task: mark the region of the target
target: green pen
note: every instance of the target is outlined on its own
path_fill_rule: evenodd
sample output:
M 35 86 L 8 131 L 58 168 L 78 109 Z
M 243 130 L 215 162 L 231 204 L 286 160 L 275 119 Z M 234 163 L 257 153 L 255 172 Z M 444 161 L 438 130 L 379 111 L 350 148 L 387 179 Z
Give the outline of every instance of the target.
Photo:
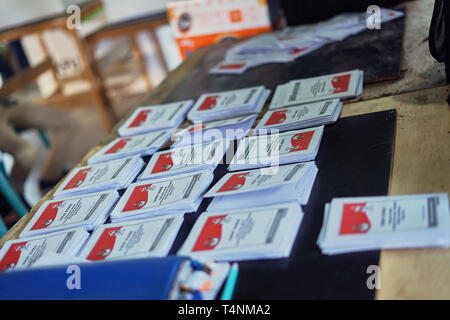
M 231 300 L 233 295 L 237 279 L 238 273 L 238 265 L 236 262 L 231 266 L 229 274 L 226 282 L 221 296 L 221 300 Z

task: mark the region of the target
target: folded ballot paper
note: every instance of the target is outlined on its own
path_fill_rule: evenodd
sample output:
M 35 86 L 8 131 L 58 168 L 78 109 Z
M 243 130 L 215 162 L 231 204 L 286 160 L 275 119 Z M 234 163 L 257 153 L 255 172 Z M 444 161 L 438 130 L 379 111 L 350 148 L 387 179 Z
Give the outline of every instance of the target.
M 136 183 L 130 185 L 113 210 L 110 217 L 113 222 L 131 220 L 137 218 L 142 218 L 174 213 L 184 213 L 193 212 L 197 210 L 203 198 L 203 195 L 213 180 L 213 174 L 211 170 L 200 171 L 172 176 Z
M 193 102 L 191 99 L 186 101 L 182 101 L 152 106 L 146 106 L 138 107 L 126 121 L 119 127 L 118 132 L 120 136 L 127 136 L 146 133 L 159 130 L 178 127 L 184 120 L 186 114 L 192 106 Z
M 156 217 L 148 219 L 141 219 L 125 222 L 106 224 L 95 229 L 90 238 L 78 256 L 85 259 L 92 261 L 156 256 L 166 256 L 170 249 L 183 222 L 183 214 L 160 217 Z
M 259 113 L 262 109 L 271 91 L 262 86 L 227 91 L 215 93 L 202 94 L 195 104 L 189 112 L 187 116 L 192 122 L 197 121 L 208 121 L 219 120 L 246 115 Z
M 115 139 L 102 148 L 88 159 L 87 162 L 90 165 L 102 162 L 105 162 L 114 160 L 138 155 L 141 156 L 146 156 L 151 155 L 157 151 L 171 139 L 172 129 L 164 130 L 156 131 L 144 134 L 127 137 L 123 137 Z
M 270 104 L 269 109 L 274 109 L 283 108 L 295 105 L 337 98 L 343 99 L 352 98 L 358 96 L 362 93 L 363 83 L 363 70 L 354 70 L 341 73 L 334 74 L 296 80 L 277 86 L 276 90 Z
M 206 122 L 199 121 L 180 131 L 175 133 L 174 135 L 177 139 L 171 147 L 179 147 L 189 145 L 209 142 L 222 139 L 233 140 L 240 139 L 248 134 L 256 118 L 256 115 L 248 115 L 229 119 Z
M 177 254 L 189 256 L 199 259 L 209 259 L 217 261 L 226 261 L 281 258 L 288 257 L 294 242 L 303 217 L 303 213 L 298 203 L 291 202 L 274 206 L 212 212 L 207 211 L 200 215 L 185 242 Z
M 323 126 L 318 127 L 272 134 L 252 136 L 246 137 L 240 141 L 234 157 L 231 161 L 228 169 L 232 171 L 280 165 L 284 164 L 314 160 L 318 152 L 323 133 Z
M 208 211 L 218 211 L 236 209 L 248 207 L 264 206 L 287 202 L 296 201 L 303 205 L 307 203 L 318 171 L 315 162 L 309 162 L 285 165 L 277 167 L 272 170 L 262 169 L 258 169 L 229 173 L 222 177 L 205 195 L 205 197 L 214 197 L 208 208 Z
M 54 194 L 54 198 L 58 198 L 76 196 L 108 190 L 118 190 L 126 188 L 134 179 L 137 176 L 144 165 L 144 161 L 138 156 L 127 158 L 96 164 L 91 166 L 80 167 L 75 169 L 67 176 L 56 190 Z
M 114 190 L 99 193 L 86 195 L 70 198 L 66 198 L 59 200 L 50 200 L 43 203 L 23 230 L 19 237 L 22 238 L 64 230 L 79 227 L 84 227 L 87 231 L 91 231 L 97 226 L 104 223 L 107 219 L 113 207 L 119 198 L 118 192 Z
M 218 164 L 222 162 L 224 155 L 228 149 L 229 141 L 225 140 L 219 140 L 209 143 L 185 146 L 155 153 L 150 160 L 148 164 L 138 179 L 138 181 L 142 181 L 150 179 L 161 178 L 173 175 L 207 169 L 214 170 Z
M 87 240 L 89 235 L 85 228 L 82 227 L 74 229 L 22 239 L 17 239 L 8 241 L 5 243 L 0 251 L 0 272 L 31 267 L 40 259 L 48 254 L 59 254 L 67 256 L 76 256 L 78 252 Z
M 445 192 L 438 194 L 427 194 L 396 196 L 361 197 L 353 198 L 334 198 L 325 208 L 323 225 L 317 242 L 324 254 L 335 254 L 380 249 L 390 249 L 450 246 L 450 220 L 448 196 Z
M 266 129 L 276 129 L 280 131 L 286 131 L 317 126 L 323 125 L 336 122 L 342 110 L 342 102 L 338 99 L 331 99 L 333 100 L 328 100 L 293 106 L 280 109 L 267 111 L 263 117 L 256 126 L 255 130 Z

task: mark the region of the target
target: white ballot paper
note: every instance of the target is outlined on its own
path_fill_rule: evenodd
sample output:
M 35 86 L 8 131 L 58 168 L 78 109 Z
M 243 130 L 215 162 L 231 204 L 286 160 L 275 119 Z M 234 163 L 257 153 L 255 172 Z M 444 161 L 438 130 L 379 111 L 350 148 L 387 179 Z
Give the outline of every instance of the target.
M 153 106 L 146 106 L 138 107 L 126 121 L 122 124 L 118 130 L 120 137 L 146 133 L 159 130 L 178 127 L 184 120 L 186 114 L 192 106 L 193 102 L 192 100 L 176 102 Z
M 275 109 L 312 102 L 337 98 L 343 99 L 356 97 L 362 93 L 363 83 L 363 70 L 353 70 L 346 72 L 296 80 L 293 80 L 285 84 L 277 86 L 276 90 L 270 104 L 269 110 Z
M 156 131 L 144 134 L 127 137 L 123 137 L 115 139 L 102 148 L 89 158 L 86 162 L 90 165 L 102 162 L 105 162 L 138 155 L 141 157 L 151 155 L 157 151 L 166 143 L 170 140 L 173 129 L 168 130 L 164 130 Z
M 272 134 L 252 136 L 243 138 L 239 143 L 236 153 L 229 166 L 230 171 L 242 170 L 299 162 L 314 160 L 318 152 L 323 133 L 323 126 L 318 127 Z
M 223 139 L 232 140 L 240 139 L 248 134 L 256 118 L 256 114 L 228 119 L 206 122 L 199 121 L 180 131 L 175 133 L 174 135 L 177 139 L 171 147 L 179 147 L 188 145 L 204 143 Z
M 214 197 L 208 208 L 208 211 L 218 211 L 260 206 L 266 206 L 281 203 L 296 201 L 303 205 L 307 203 L 318 171 L 316 164 L 312 162 L 299 163 L 267 168 L 229 173 L 222 177 L 205 195 L 205 197 Z
M 267 99 L 271 91 L 262 86 L 261 86 L 247 88 L 214 93 L 202 94 L 195 104 L 189 112 L 187 116 L 192 122 L 199 121 L 208 121 L 219 120 L 251 114 L 259 113 L 264 106 Z
M 166 256 L 168 253 L 174 241 L 183 221 L 183 214 L 145 219 L 139 219 L 132 221 L 117 223 L 106 224 L 98 227 L 93 233 L 88 241 L 80 253 L 79 257 L 92 261 L 106 260 L 122 258 L 131 258 L 157 256 Z
M 138 156 L 127 158 L 96 164 L 91 166 L 80 167 L 73 170 L 64 180 L 54 193 L 54 198 L 77 196 L 90 193 L 101 192 L 107 190 L 118 190 L 126 188 L 134 179 L 137 176 L 144 165 L 144 161 Z
M 182 247 L 177 254 L 189 256 L 199 259 L 209 259 L 217 261 L 226 261 L 281 258 L 288 257 L 290 253 L 303 217 L 303 213 L 298 203 L 292 202 L 273 206 L 234 210 L 227 210 L 215 212 L 205 212 L 200 215 Z
M 263 117 L 256 126 L 255 130 L 264 129 L 276 129 L 280 131 L 286 131 L 311 127 L 323 125 L 336 122 L 342 110 L 342 102 L 338 99 L 333 99 L 317 102 L 309 103 L 280 109 L 267 111 Z
M 193 212 L 197 210 L 203 198 L 203 195 L 213 180 L 213 174 L 211 170 L 203 170 L 195 172 L 166 177 L 145 182 L 131 184 L 121 198 L 111 214 L 111 219 L 114 222 L 174 213 L 182 213 Z
M 79 228 L 23 239 L 17 239 L 8 241 L 5 243 L 0 251 L 0 273 L 4 271 L 13 270 L 31 267 L 42 257 L 46 256 L 48 254 L 59 254 L 67 256 L 76 256 L 77 254 L 88 238 L 89 234 L 85 228 Z M 50 260 L 47 264 L 51 264 Z
M 119 198 L 118 192 L 114 190 L 105 192 L 80 196 L 71 198 L 66 198 L 59 200 L 50 200 L 43 203 L 23 230 L 20 235 L 21 238 L 59 231 L 79 227 L 84 227 L 87 231 L 91 231 L 97 226 L 104 223 L 108 217 L 113 207 Z
M 344 198 L 334 198 L 325 208 L 323 225 L 317 242 L 324 254 L 333 254 L 380 249 L 393 249 L 450 246 L 450 220 L 448 196 L 445 192 L 438 194 L 427 194 L 396 196 L 387 196 Z
M 229 141 L 222 140 L 204 144 L 191 145 L 184 147 L 176 148 L 169 150 L 158 152 L 153 155 L 148 164 L 138 179 L 140 181 L 164 177 L 184 173 L 208 169 L 213 170 L 222 162 L 224 155 L 228 149 Z

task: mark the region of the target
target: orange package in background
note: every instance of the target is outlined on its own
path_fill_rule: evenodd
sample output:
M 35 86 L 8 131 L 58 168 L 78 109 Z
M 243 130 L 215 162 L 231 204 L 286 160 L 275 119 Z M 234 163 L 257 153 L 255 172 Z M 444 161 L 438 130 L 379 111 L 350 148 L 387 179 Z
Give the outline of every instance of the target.
M 266 0 L 185 0 L 183 1 L 172 1 L 168 3 L 168 18 L 181 54 L 182 58 L 185 59 L 189 53 L 198 48 L 212 44 L 228 38 L 237 39 L 253 35 L 271 30 L 271 26 L 268 6 Z

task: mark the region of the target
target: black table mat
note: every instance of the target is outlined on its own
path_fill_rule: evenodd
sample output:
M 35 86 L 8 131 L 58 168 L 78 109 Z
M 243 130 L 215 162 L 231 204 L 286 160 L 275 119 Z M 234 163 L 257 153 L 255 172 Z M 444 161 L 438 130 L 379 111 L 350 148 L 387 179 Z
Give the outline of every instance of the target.
M 388 190 L 396 122 L 396 110 L 391 110 L 349 117 L 341 118 L 334 124 L 327 125 L 316 160 L 319 171 L 308 204 L 303 207 L 304 217 L 293 248 L 290 257 L 285 259 L 239 262 L 239 274 L 234 299 L 373 299 L 376 291 L 368 289 L 366 283 L 369 276 L 366 272 L 369 265 L 378 265 L 379 251 L 345 254 L 330 256 L 322 255 L 320 249 L 316 244 L 317 238 L 322 225 L 324 204 L 335 197 L 387 195 Z M 185 220 L 170 253 L 175 254 L 186 238 L 199 214 L 205 211 L 211 200 L 205 198 L 197 212 L 185 214 Z M 213 186 L 226 172 L 227 165 L 219 165 L 215 172 Z

